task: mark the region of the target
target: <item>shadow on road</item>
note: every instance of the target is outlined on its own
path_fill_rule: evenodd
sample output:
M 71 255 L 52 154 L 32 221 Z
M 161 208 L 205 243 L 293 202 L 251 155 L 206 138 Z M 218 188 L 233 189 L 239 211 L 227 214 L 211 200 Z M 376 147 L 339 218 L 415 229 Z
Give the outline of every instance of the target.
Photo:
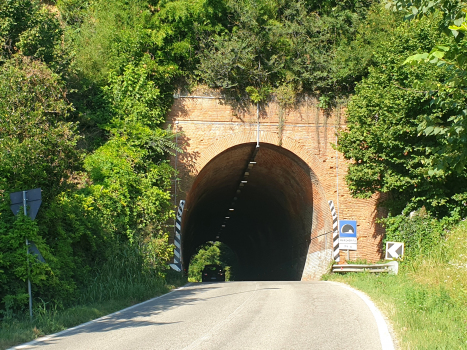
M 210 291 L 218 289 L 222 287 L 220 283 L 195 283 L 183 289 L 177 290 L 134 306 L 129 309 L 120 311 L 84 325 L 67 330 L 55 337 L 48 339 L 41 340 L 33 346 L 37 347 L 54 344 L 61 339 L 82 333 L 88 334 L 102 332 L 102 333 L 124 328 L 130 329 L 139 327 L 158 326 L 177 323 L 181 323 L 183 321 L 171 322 L 154 322 L 148 321 L 148 319 L 172 308 L 184 306 L 213 299 L 239 294 L 257 292 L 263 289 L 281 289 L 279 288 L 267 288 L 255 289 L 234 293 L 228 293 L 211 297 L 201 297 L 200 295 L 208 290 Z

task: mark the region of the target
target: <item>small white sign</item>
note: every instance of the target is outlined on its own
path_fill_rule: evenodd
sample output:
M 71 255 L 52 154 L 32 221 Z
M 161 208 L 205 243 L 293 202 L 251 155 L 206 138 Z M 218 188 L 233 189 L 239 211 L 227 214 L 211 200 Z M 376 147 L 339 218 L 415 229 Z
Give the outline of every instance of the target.
M 385 259 L 387 260 L 391 260 L 403 257 L 404 253 L 404 243 L 400 242 L 386 242 L 386 254 Z
M 340 243 L 339 244 L 339 249 L 342 250 L 357 250 L 357 244 Z
M 340 244 L 357 244 L 357 238 L 355 237 L 341 237 L 339 241 Z

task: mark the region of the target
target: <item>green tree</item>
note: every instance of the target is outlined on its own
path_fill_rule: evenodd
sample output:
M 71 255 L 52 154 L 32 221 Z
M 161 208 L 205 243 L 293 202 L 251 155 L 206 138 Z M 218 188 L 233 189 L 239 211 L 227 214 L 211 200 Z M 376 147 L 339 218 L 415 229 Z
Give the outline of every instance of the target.
M 442 82 L 449 72 L 441 66 L 420 66 L 414 67 L 403 64 L 406 58 L 418 50 L 429 49 L 440 37 L 438 29 L 439 17 L 431 17 L 407 24 L 395 18 L 392 32 L 388 32 L 384 41 L 374 43 L 372 61 L 368 76 L 359 83 L 348 107 L 348 129 L 339 132 L 338 148 L 351 162 L 347 178 L 351 191 L 357 196 L 369 196 L 375 192 L 384 192 L 389 194 L 386 204 L 393 214 L 399 214 L 402 209 L 412 210 L 425 205 L 428 211 L 440 216 L 446 215 L 453 211 L 462 210 L 467 190 L 465 179 L 466 172 L 455 173 L 451 172 L 444 177 L 432 176 L 431 165 L 435 157 L 432 150 L 442 146 L 442 141 L 433 134 L 420 135 L 420 126 L 429 118 L 448 120 L 453 110 L 431 102 L 434 100 L 422 90 L 417 90 L 418 82 L 427 80 Z
M 18 56 L 0 66 L 0 188 L 7 191 L 15 191 L 38 187 L 43 187 L 45 200 L 49 199 L 64 189 L 73 170 L 77 170 L 80 164 L 80 152 L 76 147 L 79 137 L 76 131 L 76 125 L 69 120 L 69 112 L 73 109 L 66 98 L 67 90 L 62 80 L 42 63 Z
M 85 159 L 85 169 L 89 172 L 92 183 L 86 190 L 91 192 L 93 199 L 93 205 L 99 210 L 103 228 L 110 237 L 120 234 L 126 236 L 128 240 L 133 241 L 138 235 L 137 233 L 151 229 L 156 234 L 162 230 L 162 226 L 173 214 L 170 198 L 170 180 L 174 170 L 165 162 L 158 165 L 150 163 L 144 161 L 144 152 L 141 148 L 129 146 L 126 138 L 114 138 Z
M 409 19 L 422 18 L 433 13 L 440 13 L 443 19 L 440 21 L 439 30 L 445 34 L 430 51 L 420 52 L 407 58 L 405 64 L 430 64 L 441 67 L 445 67 L 448 73 L 443 80 L 434 81 L 429 79 L 423 79 L 417 82 L 417 87 L 425 92 L 439 108 L 445 111 L 444 116 L 434 115 L 428 115 L 419 125 L 419 133 L 428 136 L 434 135 L 438 142 L 427 151 L 432 155 L 429 164 L 429 175 L 444 178 L 449 177 L 454 172 L 458 174 L 464 173 L 467 162 L 467 152 L 465 145 L 467 138 L 467 112 L 465 108 L 467 80 L 467 39 L 465 35 L 467 28 L 467 18 L 465 14 L 467 10 L 467 3 L 462 1 L 445 0 L 433 1 L 418 0 L 414 2 L 398 1 L 389 1 L 387 7 L 392 7 L 394 10 L 409 13 L 405 18 Z
M 41 5 L 38 1 L 32 0 L 2 0 L 0 3 L 0 38 L 1 45 L 0 56 L 0 62 L 3 62 L 17 52 L 21 52 L 23 55 L 35 58 L 50 63 L 56 58 L 56 46 L 60 44 L 62 33 L 62 29 L 56 16 Z

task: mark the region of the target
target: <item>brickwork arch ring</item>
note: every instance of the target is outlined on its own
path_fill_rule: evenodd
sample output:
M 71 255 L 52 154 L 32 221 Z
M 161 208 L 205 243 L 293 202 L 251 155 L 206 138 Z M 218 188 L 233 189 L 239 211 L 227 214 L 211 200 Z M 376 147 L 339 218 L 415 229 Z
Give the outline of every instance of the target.
M 195 165 L 195 172 L 198 174 L 204 167 L 210 161 L 215 157 L 224 151 L 234 146 L 245 143 L 257 142 L 257 135 L 256 131 L 240 131 L 235 133 L 229 134 L 219 139 L 215 142 L 200 151 L 201 155 Z M 281 147 L 290 151 L 300 158 L 316 173 L 317 167 L 320 167 L 321 163 L 316 155 L 312 154 L 311 151 L 306 149 L 306 147 L 299 142 L 287 136 L 283 136 Z M 277 145 L 278 143 L 278 134 L 273 132 L 260 131 L 260 143 L 267 143 Z

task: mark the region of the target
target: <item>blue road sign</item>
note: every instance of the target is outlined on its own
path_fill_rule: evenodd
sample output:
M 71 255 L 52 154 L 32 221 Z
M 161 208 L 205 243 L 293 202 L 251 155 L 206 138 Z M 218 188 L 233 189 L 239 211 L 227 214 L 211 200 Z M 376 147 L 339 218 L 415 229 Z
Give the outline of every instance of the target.
M 357 221 L 355 220 L 340 220 L 339 225 L 340 237 L 357 237 Z
M 339 250 L 357 250 L 357 221 L 353 220 L 339 220 Z

